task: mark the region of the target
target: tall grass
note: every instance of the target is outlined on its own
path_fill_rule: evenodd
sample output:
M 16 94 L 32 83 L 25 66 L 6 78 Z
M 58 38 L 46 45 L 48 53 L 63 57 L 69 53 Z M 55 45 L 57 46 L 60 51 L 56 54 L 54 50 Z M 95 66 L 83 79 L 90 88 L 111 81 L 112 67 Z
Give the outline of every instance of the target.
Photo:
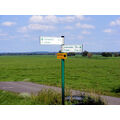
M 53 90 L 49 89 L 50 90 L 44 90 L 35 95 L 36 94 L 30 94 L 32 95 L 25 93 L 20 93 L 20 94 L 4 91 L 0 91 L 0 105 L 59 105 L 63 104 L 61 102 L 61 93 L 59 93 Z M 76 105 L 74 104 L 83 105 L 101 105 L 105 104 L 104 101 L 103 102 L 99 96 L 94 96 L 94 97 L 89 95 L 83 94 L 81 95 L 77 95 L 83 97 L 83 100 L 81 101 L 77 101 L 70 99 L 72 100 L 66 101 L 65 100 L 65 104 L 68 105 Z M 67 95 L 72 97 L 72 95 L 68 93 Z
M 57 92 L 53 91 L 55 90 L 48 89 L 50 90 L 43 90 L 36 95 L 33 95 L 31 96 L 32 104 L 37 104 L 40 105 L 38 104 L 47 105 L 61 105 L 61 94 Z

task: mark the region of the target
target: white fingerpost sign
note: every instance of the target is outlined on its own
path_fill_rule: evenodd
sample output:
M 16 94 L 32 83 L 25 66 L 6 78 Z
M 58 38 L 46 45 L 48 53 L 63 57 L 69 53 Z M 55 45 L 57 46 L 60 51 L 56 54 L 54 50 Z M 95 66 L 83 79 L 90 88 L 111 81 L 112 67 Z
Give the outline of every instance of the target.
M 67 53 L 72 52 L 79 53 L 83 51 L 83 45 L 63 45 L 62 48 L 61 52 L 63 52 Z
M 63 45 L 64 43 L 64 38 L 62 37 L 47 37 L 41 36 L 40 39 L 40 44 L 43 45 Z

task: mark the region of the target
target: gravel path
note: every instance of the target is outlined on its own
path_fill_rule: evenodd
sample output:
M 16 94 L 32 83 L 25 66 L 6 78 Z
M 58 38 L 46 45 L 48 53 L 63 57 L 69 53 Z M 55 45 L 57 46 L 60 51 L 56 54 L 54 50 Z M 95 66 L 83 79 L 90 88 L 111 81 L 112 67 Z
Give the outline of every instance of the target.
M 61 92 L 61 88 L 50 86 L 43 85 L 30 82 L 0 82 L 0 89 L 3 90 L 14 92 L 19 93 L 31 93 L 36 94 L 42 90 L 45 89 L 52 89 L 56 91 Z M 120 105 L 120 98 L 108 96 L 105 96 L 101 95 L 100 97 L 106 101 L 108 103 L 106 104 L 113 105 Z M 85 93 L 83 92 L 78 91 L 74 90 L 71 90 L 72 95 L 76 95 L 81 93 Z M 87 94 L 89 94 L 88 92 Z

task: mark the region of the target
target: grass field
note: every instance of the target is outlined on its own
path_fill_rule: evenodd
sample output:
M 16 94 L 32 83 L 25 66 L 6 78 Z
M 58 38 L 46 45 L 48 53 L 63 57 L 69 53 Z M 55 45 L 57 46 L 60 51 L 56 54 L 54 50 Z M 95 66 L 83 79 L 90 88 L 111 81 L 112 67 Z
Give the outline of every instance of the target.
M 100 94 L 114 96 L 120 97 L 120 92 L 116 93 L 112 91 L 115 87 L 116 88 L 120 86 L 120 57 L 110 57 L 106 58 L 101 56 L 94 56 L 91 58 L 85 58 L 80 56 L 77 56 L 73 57 L 68 57 L 68 58 L 65 62 L 65 87 L 70 89 L 74 89 L 84 91 L 94 92 Z M 50 56 L 40 55 L 42 56 L 37 55 L 39 56 L 0 56 L 0 81 L 30 81 L 43 84 L 57 86 L 61 87 L 61 68 L 60 70 L 61 65 L 61 61 L 56 59 L 56 56 L 48 55 Z

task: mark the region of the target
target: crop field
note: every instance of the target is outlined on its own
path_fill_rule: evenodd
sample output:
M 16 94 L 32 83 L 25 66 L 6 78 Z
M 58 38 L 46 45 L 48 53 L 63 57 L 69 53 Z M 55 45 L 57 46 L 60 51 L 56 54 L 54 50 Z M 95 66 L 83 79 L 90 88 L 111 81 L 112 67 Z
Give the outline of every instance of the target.
M 98 94 L 120 97 L 120 93 L 117 93 L 113 90 L 119 88 L 120 86 L 120 57 L 110 57 L 94 56 L 91 58 L 84 57 L 77 55 L 79 56 L 72 57 L 68 57 L 68 58 L 65 62 L 65 87 L 68 89 L 72 89 L 84 91 L 89 92 L 94 92 Z M 0 56 L 0 81 L 29 81 L 42 84 L 61 87 L 61 60 L 56 60 L 56 56 L 48 55 L 35 55 L 31 56 Z

